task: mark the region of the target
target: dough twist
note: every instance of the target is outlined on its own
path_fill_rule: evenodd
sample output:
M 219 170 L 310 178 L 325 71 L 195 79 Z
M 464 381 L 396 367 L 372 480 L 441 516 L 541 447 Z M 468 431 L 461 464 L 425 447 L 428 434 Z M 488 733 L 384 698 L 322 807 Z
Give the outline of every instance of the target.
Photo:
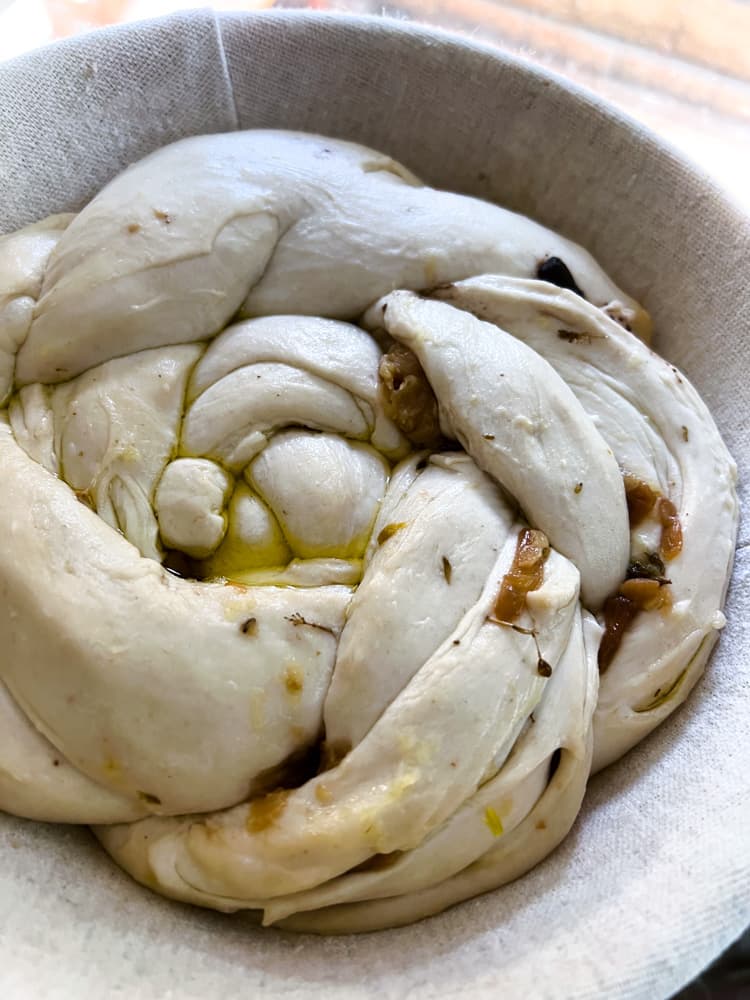
M 0 556 L 0 807 L 31 818 L 92 824 L 108 852 L 139 881 L 171 897 L 223 910 L 261 909 L 264 921 L 323 933 L 362 930 L 408 922 L 519 876 L 557 846 L 577 816 L 590 770 L 614 760 L 668 715 L 694 686 L 720 627 L 737 523 L 733 464 L 703 403 L 682 375 L 648 349 L 648 315 L 610 281 L 585 251 L 527 219 L 476 200 L 427 188 L 396 162 L 363 147 L 310 135 L 258 131 L 187 139 L 152 154 L 114 180 L 76 216 L 57 216 L 0 240 L 0 512 L 8 537 Z

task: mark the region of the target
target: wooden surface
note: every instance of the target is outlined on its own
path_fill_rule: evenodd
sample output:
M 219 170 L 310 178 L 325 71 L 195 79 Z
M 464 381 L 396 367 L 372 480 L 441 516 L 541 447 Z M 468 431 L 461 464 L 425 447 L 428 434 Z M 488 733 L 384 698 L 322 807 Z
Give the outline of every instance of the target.
M 750 4 L 736 0 L 526 0 L 520 3 L 503 4 L 502 6 L 541 13 L 561 22 L 592 29 L 598 33 L 693 61 L 719 71 L 750 81 Z
M 397 6 L 385 7 L 384 11 L 459 31 L 525 57 L 586 86 L 652 128 L 716 178 L 743 205 L 750 211 L 750 2 L 731 0 L 527 0 L 523 3 L 494 0 L 397 0 Z M 375 5 L 364 0 L 363 7 L 375 10 Z

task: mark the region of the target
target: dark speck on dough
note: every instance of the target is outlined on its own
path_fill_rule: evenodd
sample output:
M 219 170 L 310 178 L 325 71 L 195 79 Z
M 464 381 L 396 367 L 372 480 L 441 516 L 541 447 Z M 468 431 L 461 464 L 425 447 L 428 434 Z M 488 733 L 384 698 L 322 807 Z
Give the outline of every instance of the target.
M 549 663 L 543 659 L 544 658 L 539 657 L 537 667 L 537 671 L 540 676 L 545 677 L 550 677 L 552 673 L 552 669 Z
M 545 281 L 564 289 L 568 289 L 583 298 L 585 297 L 567 266 L 559 257 L 549 256 L 538 263 L 536 275 L 539 280 Z

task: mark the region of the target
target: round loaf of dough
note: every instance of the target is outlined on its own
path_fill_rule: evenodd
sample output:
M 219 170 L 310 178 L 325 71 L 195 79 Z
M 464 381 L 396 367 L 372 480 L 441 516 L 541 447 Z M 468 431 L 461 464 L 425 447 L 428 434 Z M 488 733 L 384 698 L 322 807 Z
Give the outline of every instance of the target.
M 314 135 L 253 131 L 185 139 L 128 168 L 75 216 L 57 216 L 0 240 L 0 512 L 7 534 L 0 555 L 0 808 L 37 819 L 93 824 L 106 850 L 139 881 L 173 898 L 223 910 L 261 910 L 264 922 L 320 932 L 348 932 L 406 923 L 518 877 L 558 845 L 576 818 L 590 771 L 618 758 L 685 699 L 702 670 L 720 628 L 737 524 L 734 465 L 705 406 L 683 375 L 648 349 L 648 315 L 579 247 L 525 218 L 475 199 L 431 189 L 390 158 L 366 148 Z

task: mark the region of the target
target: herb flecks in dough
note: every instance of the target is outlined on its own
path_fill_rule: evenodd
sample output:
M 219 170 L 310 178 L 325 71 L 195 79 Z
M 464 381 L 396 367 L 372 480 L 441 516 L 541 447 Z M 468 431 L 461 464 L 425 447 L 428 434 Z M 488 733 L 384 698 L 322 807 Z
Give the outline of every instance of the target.
M 329 627 L 318 623 L 307 620 L 302 614 L 296 612 L 290 616 L 286 616 L 286 620 L 290 622 L 294 627 L 304 626 L 333 634 L 333 630 Z
M 678 691 L 684 679 L 687 672 L 687 668 L 676 677 L 674 681 L 665 688 L 657 688 L 651 700 L 640 705 L 634 706 L 634 712 L 641 713 L 652 711 L 660 707 L 673 697 Z
M 395 522 L 385 525 L 384 527 L 379 533 L 377 539 L 377 545 L 382 545 L 391 538 L 398 532 L 407 526 L 407 522 Z
M 159 797 L 147 792 L 139 791 L 137 793 L 138 798 L 145 804 L 150 805 L 161 805 L 161 800 Z
M 627 579 L 636 579 L 641 578 L 657 580 L 661 583 L 667 583 L 671 582 L 666 578 L 666 569 L 663 561 L 659 554 L 655 552 L 646 552 L 641 555 L 632 559 L 628 566 L 627 575 Z
M 240 626 L 240 630 L 243 634 L 251 636 L 257 635 L 258 625 L 256 617 L 249 617 L 242 622 Z
M 561 329 L 558 332 L 558 338 L 572 344 L 577 343 L 590 344 L 592 339 L 599 339 L 592 335 L 591 333 Z
M 487 826 L 494 837 L 498 837 L 503 834 L 504 830 L 502 822 L 496 810 L 492 806 L 487 806 L 484 811 L 484 821 Z

